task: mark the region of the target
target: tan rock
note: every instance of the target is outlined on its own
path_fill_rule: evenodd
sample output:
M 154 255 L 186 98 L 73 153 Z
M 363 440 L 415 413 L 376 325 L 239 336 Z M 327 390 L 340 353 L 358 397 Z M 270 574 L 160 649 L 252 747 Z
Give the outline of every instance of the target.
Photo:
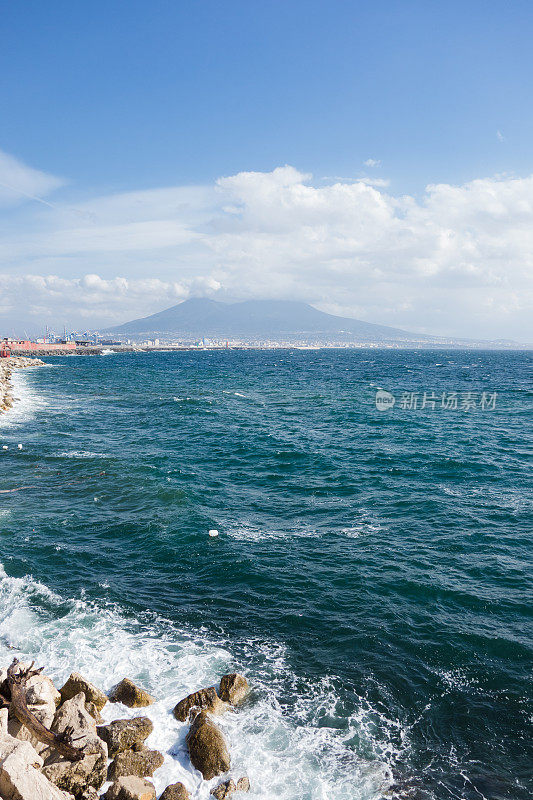
M 97 737 L 96 723 L 94 719 L 85 708 L 85 696 L 82 691 L 72 698 L 66 701 L 60 706 L 55 715 L 52 725 L 52 730 L 57 733 L 62 733 L 68 728 L 72 729 L 76 738 L 76 747 L 82 747 L 87 742 Z
M 220 714 L 227 710 L 228 704 L 223 702 L 218 695 L 214 687 L 210 687 L 196 691 L 189 695 L 177 703 L 173 711 L 175 718 L 179 721 L 186 721 L 189 717 L 190 713 L 195 709 L 208 711 L 215 715 Z
M 88 787 L 82 794 L 78 800 L 99 800 L 99 793 L 96 789 L 92 787 Z
M 107 743 L 109 757 L 114 757 L 117 753 L 126 751 L 143 744 L 145 740 L 153 731 L 153 724 L 149 718 L 144 716 L 131 719 L 123 719 L 115 720 L 108 724 L 97 728 L 97 734 Z
M 183 783 L 179 782 L 168 786 L 166 788 L 160 796 L 159 800 L 191 800 L 191 796 L 190 793 Z
M 143 707 L 153 704 L 155 700 L 148 692 L 137 686 L 128 678 L 124 678 L 112 691 L 109 698 L 111 702 L 115 703 L 120 702 L 127 706 L 132 708 Z
M 65 793 L 49 782 L 39 769 L 43 763 L 42 759 L 27 741 L 19 741 L 7 733 L 7 709 L 3 709 L 0 713 L 2 717 L 0 724 L 0 797 L 4 800 L 68 800 L 72 797 Z
M 104 742 L 99 742 L 102 749 L 95 752 L 89 752 L 80 760 L 76 762 L 71 762 L 58 755 L 48 757 L 42 772 L 48 780 L 59 788 L 69 792 L 77 798 L 81 798 L 86 790 L 90 787 L 98 789 L 103 785 L 107 776 L 107 755 Z
M 228 771 L 230 767 L 230 755 L 225 739 L 221 731 L 208 717 L 206 712 L 202 711 L 195 718 L 186 737 L 190 758 L 194 767 L 200 771 L 206 781 Z
M 219 694 L 221 699 L 226 702 L 230 703 L 234 705 L 242 701 L 250 691 L 249 684 L 245 677 L 237 673 L 232 673 L 224 675 L 221 679 Z
M 146 777 L 152 777 L 155 770 L 162 766 L 164 762 L 164 757 L 159 751 L 146 748 L 141 746 L 141 749 L 135 750 L 130 750 L 118 753 L 108 769 L 108 780 L 114 781 L 121 777 L 132 775 L 143 778 Z
M 101 800 L 156 800 L 156 795 L 155 788 L 152 783 L 144 779 L 133 776 L 119 778 L 107 791 Z
M 236 783 L 231 779 L 221 783 L 215 788 L 211 791 L 211 795 L 212 795 L 218 800 L 227 800 L 231 795 L 235 793 L 236 789 Z
M 99 710 L 93 702 L 85 702 L 85 707 L 87 711 L 93 718 L 97 724 L 103 724 L 104 721 L 101 715 Z
M 84 692 L 86 703 L 93 703 L 97 710 L 101 711 L 107 702 L 107 697 L 104 692 L 99 689 L 77 672 L 73 672 L 68 679 L 60 691 L 61 698 L 63 702 L 72 698 L 80 692 Z
M 71 762 L 50 749 L 42 771 L 49 780 L 61 789 L 73 793 L 78 799 L 88 787 L 100 788 L 107 778 L 107 744 L 97 736 L 95 722 L 85 707 L 85 694 L 81 692 L 74 697 L 64 702 L 57 711 L 52 726 L 54 732 L 60 734 L 70 731 L 76 747 L 84 748 L 84 757 L 76 762 Z
M 211 790 L 211 794 L 218 800 L 226 800 L 237 791 L 248 792 L 250 789 L 250 784 L 249 779 L 245 776 L 243 776 L 235 783 L 233 779 L 222 782 L 215 788 Z

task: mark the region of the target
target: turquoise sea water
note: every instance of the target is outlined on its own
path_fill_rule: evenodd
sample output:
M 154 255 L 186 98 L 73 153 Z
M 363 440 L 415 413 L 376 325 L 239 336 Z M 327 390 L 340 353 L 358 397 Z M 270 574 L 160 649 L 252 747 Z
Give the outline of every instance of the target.
M 531 792 L 531 482 L 532 354 L 523 352 L 289 351 L 159 353 L 49 359 L 46 367 L 17 374 L 18 407 L 0 421 L 1 490 L 17 489 L 0 495 L 0 654 L 2 665 L 14 655 L 32 655 L 60 680 L 76 667 L 106 688 L 126 674 L 144 683 L 158 697 L 156 743 L 168 754 L 157 785 L 183 778 L 199 799 L 209 795 L 185 759 L 184 730 L 168 713 L 185 692 L 213 682 L 234 666 L 247 673 L 255 689 L 243 711 L 220 721 L 230 742 L 236 771 L 252 778 L 250 799 L 343 800 L 387 797 L 525 799 Z M 395 408 L 381 412 L 374 406 L 377 387 L 395 394 Z M 458 392 L 458 408 L 441 409 L 441 393 Z M 479 408 L 482 391 L 497 392 L 494 408 Z M 418 392 L 417 408 L 402 407 L 402 392 Z M 436 408 L 420 408 L 424 391 L 436 393 Z M 478 407 L 461 411 L 467 392 Z

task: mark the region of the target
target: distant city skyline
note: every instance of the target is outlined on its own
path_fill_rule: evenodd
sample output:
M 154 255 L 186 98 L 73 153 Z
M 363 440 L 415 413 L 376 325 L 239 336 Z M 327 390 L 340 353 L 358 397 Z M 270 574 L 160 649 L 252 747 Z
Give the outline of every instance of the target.
M 133 2 L 110 7 L 99 0 L 89 7 L 56 1 L 46 6 L 22 3 L 4 9 L 0 53 L 3 119 L 0 150 L 0 328 L 6 333 L 42 330 L 45 324 L 82 330 L 103 327 L 154 313 L 189 297 L 204 296 L 223 301 L 262 298 L 303 300 L 326 312 L 437 336 L 533 341 L 531 276 L 533 272 L 533 81 L 530 44 L 533 33 L 533 9 L 530 3 L 390 2 L 386 4 L 328 2 L 215 3 Z

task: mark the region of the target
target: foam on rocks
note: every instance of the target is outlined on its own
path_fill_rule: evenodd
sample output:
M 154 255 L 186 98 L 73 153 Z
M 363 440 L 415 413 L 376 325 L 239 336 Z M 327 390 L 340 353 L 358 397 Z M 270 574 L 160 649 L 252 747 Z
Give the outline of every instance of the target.
M 39 359 L 30 358 L 18 356 L 12 356 L 0 359 L 0 414 L 12 408 L 15 400 L 13 396 L 12 375 L 13 370 L 44 365 L 44 362 Z M 18 445 L 18 449 L 22 449 L 22 445 Z M 7 450 L 7 447 L 2 448 Z
M 148 717 L 120 718 L 97 727 L 95 717 L 107 706 L 118 704 L 131 708 L 156 704 L 157 700 L 126 677 L 110 691 L 109 696 L 78 672 L 72 672 L 59 691 L 40 668 L 20 662 L 15 658 L 9 667 L 0 669 L 0 700 L 4 707 L 0 712 L 0 799 L 5 800 L 119 800 L 156 800 L 156 788 L 150 778 L 166 763 L 164 754 L 143 744 L 155 729 Z M 209 714 L 223 714 L 246 694 L 248 683 L 243 676 L 234 673 L 222 676 L 220 685 L 229 701 L 222 701 L 214 687 L 197 690 L 177 703 L 175 717 L 190 724 L 186 738 L 191 770 L 201 774 L 200 786 L 217 798 L 225 798 L 238 791 L 248 791 L 250 783 L 245 776 L 236 783 L 231 777 L 214 789 L 206 782 L 230 770 L 230 751 L 224 736 Z M 167 800 L 189 800 L 191 794 L 182 782 L 166 785 L 161 796 Z
M 70 695 L 84 694 L 86 716 L 78 699 L 74 705 L 90 733 L 108 746 L 107 770 L 118 753 L 147 750 L 161 752 L 165 762 L 149 777 L 121 776 L 112 783 L 107 774 L 101 787 L 89 786 L 79 795 L 53 784 L 43 770 L 52 753 L 10 714 L 10 736 L 25 746 L 25 771 L 30 773 L 33 788 L 25 796 L 0 792 L 1 800 L 28 800 L 100 800 L 107 795 L 110 800 L 138 800 L 133 788 L 162 800 L 212 800 L 211 792 L 231 780 L 235 785 L 234 800 L 252 796 L 258 800 L 292 800 L 303 797 L 326 797 L 342 800 L 376 800 L 394 784 L 386 757 L 371 761 L 348 755 L 344 740 L 357 734 L 373 745 L 374 712 L 355 718 L 343 734 L 315 725 L 315 709 L 333 708 L 338 700 L 334 687 L 305 688 L 295 696 L 297 722 L 280 707 L 278 697 L 286 674 L 291 674 L 283 652 L 276 646 L 253 644 L 236 658 L 227 641 L 180 628 L 154 615 L 147 620 L 126 619 L 116 609 L 83 600 L 67 600 L 30 576 L 19 578 L 8 576 L 0 564 L 0 668 L 0 692 L 4 692 L 7 669 L 15 654 L 45 670 L 29 680 L 33 690 L 26 695 L 27 705 L 49 730 L 64 728 L 52 722 Z M 222 733 L 230 758 L 230 770 L 208 780 L 192 765 L 186 738 L 195 718 L 202 710 Z M 144 709 L 110 701 L 111 689 L 127 676 L 156 700 Z M 254 678 L 250 692 L 242 674 L 247 661 Z M 188 712 L 181 722 L 171 713 L 176 706 Z M 99 712 L 93 701 L 106 697 L 107 701 Z M 231 783 L 218 791 L 232 794 Z M 36 781 L 49 793 L 39 794 Z M 119 759 L 118 773 L 128 759 Z M 143 757 L 131 764 L 144 764 Z M 206 705 L 220 712 L 215 715 Z

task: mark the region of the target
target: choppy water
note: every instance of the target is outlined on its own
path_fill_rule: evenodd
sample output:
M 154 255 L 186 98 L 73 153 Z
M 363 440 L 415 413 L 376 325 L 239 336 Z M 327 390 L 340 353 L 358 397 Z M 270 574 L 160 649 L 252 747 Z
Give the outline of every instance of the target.
M 251 800 L 368 800 L 382 797 L 524 799 L 530 795 L 531 735 L 531 477 L 532 355 L 527 353 L 423 352 L 363 350 L 137 354 L 49 359 L 49 367 L 18 374 L 19 406 L 0 421 L 0 489 L 20 489 L 0 496 L 0 659 L 3 664 L 18 654 L 35 656 L 60 681 L 75 667 L 106 688 L 127 674 L 141 682 L 160 699 L 150 711 L 158 726 L 150 742 L 167 753 L 165 766 L 155 774 L 157 789 L 178 778 L 205 800 L 210 789 L 188 765 L 184 742 L 186 729 L 168 713 L 180 697 L 234 668 L 243 670 L 256 688 L 242 712 L 220 718 L 232 750 L 235 777 L 248 773 L 252 783 Z M 401 408 L 402 391 L 446 393 L 497 393 L 496 409 Z M 380 413 L 373 403 L 377 386 L 395 393 L 394 409 Z M 211 527 L 220 530 L 219 538 L 208 538 Z

